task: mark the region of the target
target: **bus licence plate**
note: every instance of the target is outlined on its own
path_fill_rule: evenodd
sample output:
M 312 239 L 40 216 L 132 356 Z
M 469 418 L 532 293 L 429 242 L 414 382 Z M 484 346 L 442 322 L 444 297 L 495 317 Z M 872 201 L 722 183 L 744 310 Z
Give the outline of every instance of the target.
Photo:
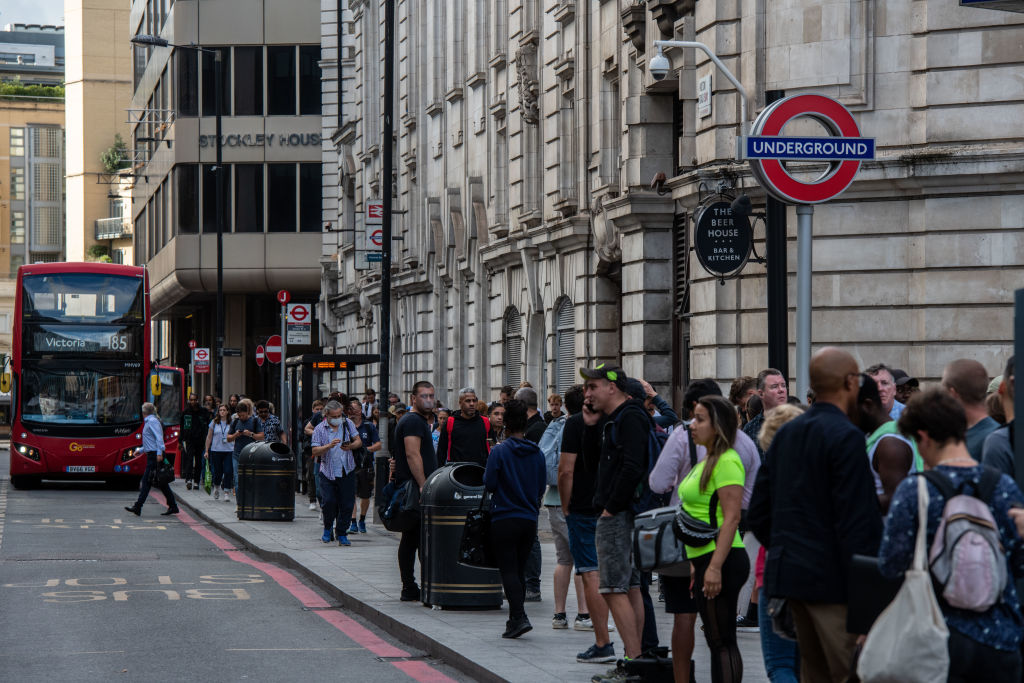
M 68 473 L 93 473 L 97 470 L 95 466 L 66 466 L 65 471 Z

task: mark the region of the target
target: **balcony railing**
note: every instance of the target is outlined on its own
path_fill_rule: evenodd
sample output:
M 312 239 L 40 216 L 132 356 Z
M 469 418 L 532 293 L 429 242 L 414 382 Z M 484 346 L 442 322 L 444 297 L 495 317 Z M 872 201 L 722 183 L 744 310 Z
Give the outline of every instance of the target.
M 110 217 L 95 219 L 95 239 L 100 240 L 105 240 L 125 238 L 130 238 L 132 235 L 132 224 L 120 217 Z

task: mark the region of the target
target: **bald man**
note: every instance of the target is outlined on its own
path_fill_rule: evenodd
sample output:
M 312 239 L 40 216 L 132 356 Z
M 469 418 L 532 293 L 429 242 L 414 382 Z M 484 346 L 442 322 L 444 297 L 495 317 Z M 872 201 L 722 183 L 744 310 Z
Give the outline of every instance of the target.
M 866 436 L 853 424 L 861 378 L 855 359 L 846 352 L 829 346 L 812 356 L 809 381 L 817 399 L 807 412 L 782 427 L 769 447 L 758 475 L 748 514 L 748 526 L 767 549 L 764 586 L 766 595 L 787 598 L 793 614 L 799 643 L 802 680 L 842 682 L 849 680 L 849 669 L 856 636 L 847 632 L 847 582 L 852 554 L 876 555 L 881 538 L 882 520 L 870 467 L 865 456 Z
M 985 403 L 989 378 L 986 368 L 976 360 L 968 359 L 959 359 L 951 362 L 944 369 L 941 382 L 943 387 L 961 403 L 967 416 L 966 446 L 971 456 L 976 460 L 982 460 L 984 443 L 987 436 L 1000 427 L 999 423 L 990 417 Z

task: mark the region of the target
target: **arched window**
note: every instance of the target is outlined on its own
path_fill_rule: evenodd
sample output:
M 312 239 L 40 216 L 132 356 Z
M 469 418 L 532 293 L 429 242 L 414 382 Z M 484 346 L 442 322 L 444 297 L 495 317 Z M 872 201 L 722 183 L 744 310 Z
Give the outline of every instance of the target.
M 556 393 L 563 394 L 576 382 L 576 363 L 574 309 L 572 304 L 568 298 L 562 298 L 555 310 L 555 343 L 556 377 Z
M 503 349 L 504 377 L 504 384 L 510 385 L 517 389 L 522 380 L 522 322 L 518 310 L 514 307 L 510 307 L 506 313 L 504 320 Z

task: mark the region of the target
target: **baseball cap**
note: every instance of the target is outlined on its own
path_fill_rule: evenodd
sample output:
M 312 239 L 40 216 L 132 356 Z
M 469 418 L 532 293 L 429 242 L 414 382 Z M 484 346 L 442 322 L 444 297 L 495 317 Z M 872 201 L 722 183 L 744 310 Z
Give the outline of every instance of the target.
M 622 368 L 616 365 L 602 363 L 592 368 L 580 368 L 580 375 L 585 379 L 603 379 L 615 383 L 621 390 L 626 391 L 626 385 L 625 383 L 628 378 L 626 374 Z
M 642 401 L 646 398 L 646 393 L 640 381 L 633 378 L 627 378 L 624 383 L 623 391 L 632 398 Z

